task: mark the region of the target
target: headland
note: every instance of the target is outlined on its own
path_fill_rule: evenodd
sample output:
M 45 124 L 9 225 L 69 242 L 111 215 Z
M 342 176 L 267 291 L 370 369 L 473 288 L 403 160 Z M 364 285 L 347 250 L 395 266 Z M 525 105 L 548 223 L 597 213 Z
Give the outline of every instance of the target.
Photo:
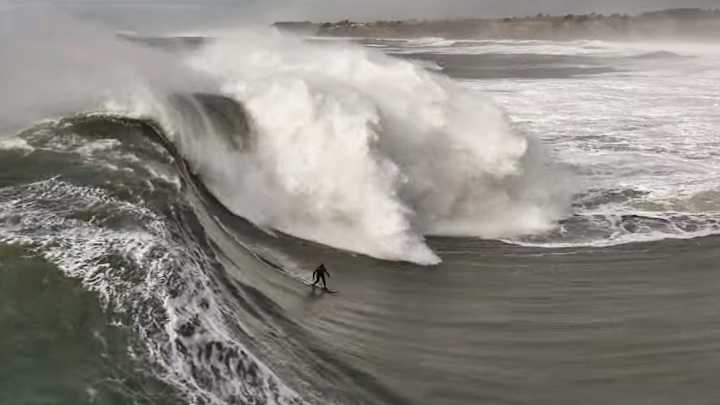
M 372 37 L 395 38 L 438 37 L 452 39 L 472 39 L 565 40 L 588 39 L 618 40 L 629 39 L 643 40 L 660 39 L 696 39 L 714 41 L 720 40 L 720 9 L 710 10 L 691 8 L 679 8 L 644 13 L 637 15 L 617 14 L 605 15 L 596 13 L 555 16 L 540 14 L 529 17 L 512 17 L 497 19 L 475 18 L 448 20 L 403 20 L 364 22 L 357 22 L 346 20 L 335 22 L 289 21 L 275 23 L 274 26 L 279 29 L 305 35 L 339 37 Z

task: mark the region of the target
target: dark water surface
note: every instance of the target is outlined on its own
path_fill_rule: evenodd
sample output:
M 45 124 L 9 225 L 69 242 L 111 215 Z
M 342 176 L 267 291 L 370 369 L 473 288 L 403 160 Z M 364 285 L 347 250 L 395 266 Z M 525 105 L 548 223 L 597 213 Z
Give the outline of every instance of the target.
M 76 280 L 65 278 L 55 266 L 37 257 L 31 251 L 16 247 L 0 246 L 0 343 L 0 404 L 128 404 L 165 404 L 178 403 L 174 393 L 151 375 L 149 364 L 141 358 L 136 360 L 128 355 L 133 352 L 133 338 L 107 313 L 96 295 L 87 291 Z
M 720 400 L 720 387 L 714 382 L 720 369 L 720 324 L 717 317 L 720 300 L 720 276 L 716 270 L 720 253 L 717 238 L 690 241 L 674 241 L 600 249 L 540 250 L 474 240 L 436 239 L 431 242 L 445 261 L 436 268 L 420 268 L 359 258 L 352 259 L 327 251 L 316 254 L 332 270 L 331 287 L 341 291 L 337 296 L 283 284 L 284 297 L 278 300 L 286 311 L 320 340 L 327 353 L 371 375 L 373 381 L 397 396 L 387 403 L 430 404 L 559 404 L 594 403 L 712 404 Z M 358 388 L 351 385 L 345 388 L 350 396 Z

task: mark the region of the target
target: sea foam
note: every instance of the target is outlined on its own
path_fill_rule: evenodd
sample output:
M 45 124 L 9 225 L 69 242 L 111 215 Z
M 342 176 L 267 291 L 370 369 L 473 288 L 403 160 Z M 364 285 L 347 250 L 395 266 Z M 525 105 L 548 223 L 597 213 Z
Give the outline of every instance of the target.
M 254 140 L 251 148 L 240 150 L 226 147 L 218 137 L 199 137 L 196 124 L 191 132 L 178 124 L 177 114 L 164 112 L 166 125 L 175 127 L 182 152 L 227 209 L 259 225 L 332 246 L 385 259 L 434 264 L 441 260 L 424 242 L 424 235 L 465 235 L 494 238 L 549 230 L 565 203 L 557 187 L 549 186 L 553 176 L 537 144 L 512 128 L 503 112 L 487 97 L 412 63 L 349 44 L 314 44 L 277 34 L 244 34 L 218 40 L 189 59 L 190 66 L 222 83 L 221 92 L 240 102 L 246 110 Z M 203 118 L 207 133 L 215 130 L 210 118 Z

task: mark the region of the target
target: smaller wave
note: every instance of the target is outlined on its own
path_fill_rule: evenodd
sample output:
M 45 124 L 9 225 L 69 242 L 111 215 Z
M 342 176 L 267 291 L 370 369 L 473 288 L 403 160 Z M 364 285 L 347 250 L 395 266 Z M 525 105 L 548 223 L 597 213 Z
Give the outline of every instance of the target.
M 133 43 L 138 43 L 148 47 L 157 48 L 168 51 L 193 51 L 208 44 L 213 39 L 202 36 L 182 36 L 160 37 L 143 36 L 135 33 L 125 32 L 119 32 L 115 34 L 119 39 Z
M 35 150 L 26 140 L 18 136 L 4 137 L 0 136 L 0 150 L 17 150 L 25 152 L 31 152 Z
M 638 213 L 579 214 L 560 222 L 559 228 L 544 234 L 502 240 L 507 243 L 531 247 L 556 248 L 581 247 L 607 247 L 635 243 L 652 242 L 671 239 L 692 239 L 711 236 L 720 234 L 720 218 L 710 215 L 679 213 L 664 213 L 636 212 Z
M 657 51 L 653 52 L 645 53 L 630 57 L 630 59 L 643 59 L 641 60 L 650 59 L 681 59 L 688 58 L 688 56 L 684 56 L 673 52 L 667 51 Z
M 575 196 L 572 206 L 575 214 L 560 221 L 557 228 L 540 234 L 504 239 L 505 242 L 527 246 L 553 248 L 576 247 L 603 247 L 671 239 L 692 239 L 720 234 L 720 205 L 717 198 L 720 193 L 716 188 L 702 188 L 682 198 L 675 195 L 658 195 L 644 189 L 632 188 L 604 189 L 594 188 Z
M 453 43 L 451 47 L 458 48 L 475 47 L 488 46 L 492 45 L 496 43 L 495 41 L 487 40 L 458 40 Z
M 453 46 L 458 42 L 455 40 L 448 39 L 437 37 L 426 37 L 420 38 L 407 40 L 405 46 L 414 47 L 448 47 Z

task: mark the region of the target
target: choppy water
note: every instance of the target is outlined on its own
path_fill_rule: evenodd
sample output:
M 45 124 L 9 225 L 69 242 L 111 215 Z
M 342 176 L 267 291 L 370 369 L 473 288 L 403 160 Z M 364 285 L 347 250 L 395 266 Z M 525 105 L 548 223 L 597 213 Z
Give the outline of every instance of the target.
M 720 89 L 717 66 L 720 56 L 718 47 L 687 44 L 628 44 L 591 41 L 551 43 L 541 41 L 485 42 L 477 43 L 440 43 L 433 47 L 424 42 L 419 49 L 391 50 L 434 62 L 451 73 L 460 68 L 466 85 L 492 95 L 505 109 L 518 128 L 539 138 L 552 151 L 553 161 L 570 167 L 578 184 L 574 185 L 573 216 L 547 242 L 556 245 L 608 245 L 673 237 L 688 238 L 713 234 L 718 230 L 718 144 Z M 489 77 L 473 71 L 491 72 Z
M 191 404 L 261 403 L 414 404 L 717 403 L 720 395 L 715 379 L 720 369 L 720 300 L 717 149 L 720 97 L 716 49 L 581 42 L 495 41 L 367 40 L 363 44 L 414 61 L 412 65 L 333 43 L 296 52 L 272 45 L 259 51 L 231 42 L 251 63 L 228 61 L 214 51 L 193 50 L 190 63 L 196 70 L 237 79 L 214 94 L 191 92 L 170 97 L 161 115 L 155 106 L 129 109 L 115 100 L 94 112 L 29 125 L 17 136 L 0 138 L 0 396 L 0 403 Z M 319 261 L 328 265 L 335 296 L 311 290 L 303 284 Z M 454 83 L 422 73 L 418 66 L 454 76 Z M 445 150 L 432 140 L 440 132 L 456 147 Z M 431 192 L 463 194 L 456 200 L 435 199 Z M 307 218 L 315 220 L 327 239 L 319 240 Z M 417 265 L 431 255 L 443 260 L 435 266 Z M 466 235 L 423 238 L 417 233 Z M 502 113 L 486 102 L 488 93 Z M 409 260 L 399 263 L 370 256 Z M 375 81 L 386 88 L 364 87 Z M 360 178 L 371 186 L 350 183 Z

